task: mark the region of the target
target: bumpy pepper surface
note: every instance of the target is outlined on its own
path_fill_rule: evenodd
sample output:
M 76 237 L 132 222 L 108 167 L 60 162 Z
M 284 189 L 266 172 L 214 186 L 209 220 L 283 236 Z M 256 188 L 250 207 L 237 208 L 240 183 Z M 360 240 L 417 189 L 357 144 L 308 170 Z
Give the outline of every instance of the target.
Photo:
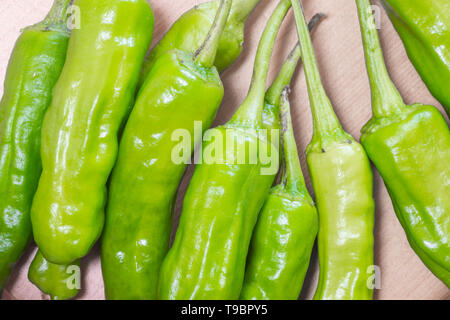
M 173 25 L 163 38 L 151 51 L 144 61 L 144 66 L 142 70 L 139 87 L 146 79 L 153 64 L 159 56 L 173 49 L 176 49 L 193 54 L 201 46 L 213 23 L 220 1 L 221 0 L 213 0 L 196 6 L 182 15 Z M 221 37 L 217 53 L 214 64 L 220 72 L 229 67 L 239 56 L 243 48 L 244 34 L 244 24 L 253 9 L 261 0 L 233 0 L 232 7 L 227 23 L 226 27 Z
M 301 168 L 290 115 L 290 110 L 286 88 L 281 98 L 280 109 L 282 124 L 282 138 L 284 155 L 283 164 L 283 173 L 281 183 L 272 189 L 259 216 L 252 238 L 246 268 L 245 277 L 240 299 L 247 300 L 296 300 L 299 296 L 308 267 L 312 250 L 318 229 L 318 216 L 314 203 L 307 190 Z
M 135 106 L 126 125 L 120 144 L 118 160 L 112 174 L 104 235 L 102 239 L 102 266 L 106 297 L 110 299 L 156 299 L 159 271 L 163 260 L 168 251 L 173 217 L 173 208 L 177 190 L 195 146 L 199 143 L 203 132 L 195 133 L 194 124 L 199 121 L 204 130 L 210 127 L 222 100 L 224 91 L 218 72 L 213 65 L 219 43 L 231 6 L 231 0 L 222 1 L 216 19 L 205 42 L 195 56 L 189 53 L 178 50 L 172 50 L 161 55 L 154 63 L 144 84 L 140 89 Z M 181 137 L 188 138 L 186 146 L 179 142 L 177 132 L 181 132 Z M 184 146 L 184 151 L 177 148 L 180 144 Z
M 207 131 L 205 135 L 203 149 L 203 163 L 197 165 L 184 199 L 180 222 L 173 245 L 163 263 L 161 270 L 158 294 L 160 299 L 238 299 L 243 283 L 246 259 L 252 232 L 259 213 L 269 192 L 278 170 L 278 152 L 274 146 L 268 143 L 262 132 L 262 117 L 268 68 L 272 50 L 278 30 L 290 6 L 290 1 L 281 0 L 271 17 L 263 34 L 256 57 L 255 68 L 249 94 L 239 109 L 227 124 Z M 270 157 L 264 161 L 262 156 L 267 150 L 271 151 Z
M 67 0 L 56 0 L 49 14 L 42 22 L 24 29 L 16 43 L 8 67 L 4 87 L 4 94 L 0 104 L 0 248 L 0 291 L 5 284 L 14 263 L 18 260 L 30 241 L 32 234 L 30 216 L 30 210 L 33 197 L 36 190 L 41 172 L 40 147 L 40 138 L 42 122 L 46 111 L 51 102 L 53 88 L 61 72 L 65 60 L 67 47 L 69 40 L 69 31 L 65 26 L 66 11 L 71 1 Z
M 374 238 L 373 233 L 374 218 L 373 177 L 369 160 L 362 146 L 350 135 L 344 131 L 337 117 L 322 85 L 311 41 L 299 0 L 292 0 L 302 50 L 302 54 L 314 124 L 312 141 L 307 148 L 307 161 L 314 190 L 319 217 L 318 247 L 320 271 L 318 287 L 313 299 L 359 300 L 372 299 L 373 292 L 368 281 L 372 275 Z
M 52 103 L 45 116 L 42 131 L 42 158 L 43 170 L 32 206 L 31 215 L 34 238 L 45 258 L 53 263 L 68 264 L 86 255 L 99 237 L 103 227 L 106 190 L 106 182 L 116 159 L 118 147 L 118 132 L 132 102 L 145 53 L 150 44 L 154 19 L 152 9 L 146 0 L 78 0 L 73 3 L 80 8 L 80 29 L 73 29 L 69 44 L 67 59 L 60 77 L 55 87 Z
M 363 128 L 361 141 L 370 158 L 379 171 L 389 192 L 396 214 L 406 233 L 409 243 L 428 268 L 449 287 L 450 285 L 450 132 L 447 124 L 441 113 L 435 107 L 418 104 L 407 106 L 390 78 L 385 66 L 378 36 L 374 23 L 369 0 L 357 0 L 359 16 L 369 78 L 371 84 L 373 117 Z
M 54 264 L 45 259 L 39 250 L 35 256 L 29 268 L 28 275 L 29 280 L 39 288 L 43 293 L 50 295 L 52 300 L 67 300 L 73 298 L 78 294 L 80 286 L 80 261 L 78 260 L 69 265 L 62 265 Z
M 435 0 L 431 1 L 415 0 L 382 0 L 387 12 L 394 26 L 401 38 L 404 44 L 409 57 L 412 62 L 430 91 L 442 104 L 445 108 L 446 112 L 450 117 L 450 7 L 450 2 L 447 0 Z

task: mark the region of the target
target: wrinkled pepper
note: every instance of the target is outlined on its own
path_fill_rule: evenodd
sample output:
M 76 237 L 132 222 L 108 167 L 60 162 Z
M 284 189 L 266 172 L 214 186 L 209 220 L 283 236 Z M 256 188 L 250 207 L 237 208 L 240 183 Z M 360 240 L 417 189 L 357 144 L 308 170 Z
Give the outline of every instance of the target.
M 365 300 L 372 299 L 373 291 L 368 283 L 372 275 L 374 238 L 373 234 L 374 218 L 373 177 L 370 162 L 362 146 L 349 134 L 344 131 L 324 90 L 302 9 L 300 0 L 292 0 L 302 51 L 302 55 L 314 125 L 312 141 L 307 148 L 307 162 L 315 195 L 319 218 L 318 248 L 320 272 L 318 286 L 314 296 L 316 300 L 330 299 L 335 300 Z
M 447 0 L 435 0 L 431 1 L 417 0 L 381 0 L 395 28 L 402 40 L 411 61 L 434 97 L 442 103 L 448 116 L 450 117 L 450 7 L 450 2 Z
M 55 86 L 52 102 L 45 116 L 42 131 L 42 147 L 41 151 L 43 170 L 33 202 L 31 216 L 34 238 L 45 258 L 52 263 L 61 264 L 69 264 L 87 254 L 99 237 L 103 227 L 107 180 L 116 160 L 118 148 L 118 131 L 132 104 L 141 67 L 147 50 L 151 42 L 154 19 L 152 9 L 146 0 L 77 0 L 73 3 L 80 9 L 80 27 L 73 30 L 70 38 L 67 57 L 61 76 Z
M 79 290 L 78 284 L 80 283 L 81 279 L 79 279 L 80 273 L 78 272 L 80 267 L 80 261 L 76 260 L 72 265 L 62 265 L 54 264 L 46 260 L 40 251 L 38 251 L 35 256 L 29 268 L 28 275 L 29 280 L 39 288 L 44 293 L 50 295 L 51 300 L 67 300 L 73 298 L 78 294 Z
M 67 9 L 71 2 L 70 0 L 56 0 L 46 18 L 41 22 L 26 28 L 22 32 L 16 43 L 11 56 L 5 80 L 3 97 L 0 103 L 0 234 L 0 292 L 5 284 L 12 269 L 13 264 L 17 261 L 31 240 L 32 234 L 30 218 L 30 210 L 34 194 L 36 190 L 41 172 L 40 147 L 41 141 L 40 137 L 43 118 L 52 98 L 52 90 L 59 77 L 64 64 L 69 38 L 69 31 L 66 26 Z
M 368 155 L 380 173 L 389 193 L 397 216 L 405 232 L 410 245 L 428 268 L 449 287 L 450 284 L 450 131 L 444 117 L 435 107 L 420 104 L 406 105 L 397 89 L 390 78 L 386 68 L 369 0 L 356 0 L 358 10 L 367 68 L 372 94 L 372 103 L 373 117 L 362 129 L 361 141 Z
M 208 33 L 213 23 L 220 1 L 214 0 L 196 6 L 182 15 L 172 26 L 166 34 L 150 52 L 146 58 L 144 64 L 141 74 L 139 88 L 146 79 L 153 64 L 159 56 L 172 49 L 176 49 L 193 54 L 200 47 Z M 220 39 L 218 50 L 214 63 L 219 72 L 229 67 L 239 56 L 243 48 L 244 34 L 244 26 L 245 22 L 254 8 L 261 0 L 233 0 L 231 11 L 229 15 L 225 29 Z
M 45 258 L 38 249 L 28 269 L 28 280 L 32 283 L 45 294 L 49 295 L 52 300 L 67 300 L 76 297 L 80 288 L 67 284 L 70 277 L 66 270 L 72 270 L 73 266 L 78 267 L 81 274 L 80 261 L 79 259 L 70 264 L 66 265 L 56 264 L 52 263 Z
M 275 179 L 279 162 L 277 149 L 265 139 L 262 118 L 266 83 L 269 64 L 275 40 L 280 26 L 290 7 L 290 1 L 281 0 L 268 22 L 261 39 L 257 53 L 252 82 L 246 99 L 230 120 L 225 124 L 205 133 L 203 148 L 205 161 L 197 165 L 184 199 L 180 221 L 173 244 L 161 267 L 158 297 L 163 300 L 198 299 L 238 299 L 243 284 L 246 259 L 253 229 L 260 211 Z M 262 160 L 261 153 L 270 152 L 269 161 Z M 216 157 L 207 162 L 208 154 Z
M 202 136 L 194 136 L 194 122 L 200 122 L 204 130 L 211 126 L 223 97 L 224 91 L 218 71 L 213 65 L 222 33 L 224 29 L 231 6 L 232 0 L 221 0 L 216 17 L 209 33 L 194 55 L 177 49 L 171 50 L 163 54 L 154 62 L 145 82 L 138 93 L 137 100 L 126 126 L 120 143 L 119 156 L 111 178 L 105 228 L 102 240 L 102 266 L 106 297 L 110 299 L 156 299 L 159 271 L 163 260 L 168 251 L 172 226 L 174 202 L 178 188 L 194 149 Z M 182 161 L 174 161 L 173 151 L 180 143 L 172 136 L 177 130 L 182 131 L 193 137 L 188 146 L 188 150 L 182 153 Z
M 247 261 L 245 277 L 240 299 L 245 300 L 296 300 L 299 296 L 309 264 L 312 250 L 318 229 L 318 217 L 315 205 L 307 190 L 302 172 L 293 130 L 286 87 L 283 92 L 280 103 L 280 112 L 282 123 L 283 170 L 280 184 L 272 188 L 260 214 L 253 234 Z

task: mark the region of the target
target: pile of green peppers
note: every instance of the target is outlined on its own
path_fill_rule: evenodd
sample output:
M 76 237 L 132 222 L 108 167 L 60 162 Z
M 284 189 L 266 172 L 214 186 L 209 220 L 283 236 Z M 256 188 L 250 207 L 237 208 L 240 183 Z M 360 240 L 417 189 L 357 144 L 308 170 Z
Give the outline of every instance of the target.
M 323 15 L 316 14 L 307 27 L 301 0 L 278 0 L 259 42 L 248 95 L 228 122 L 210 130 L 225 93 L 220 73 L 233 64 L 243 49 L 245 22 L 260 0 L 213 0 L 202 3 L 182 15 L 148 54 L 153 34 L 154 14 L 147 0 L 55 0 L 45 20 L 22 30 L 9 61 L 0 108 L 0 292 L 5 286 L 15 264 L 33 239 L 38 248 L 28 271 L 29 280 L 53 299 L 70 300 L 78 295 L 82 261 L 98 240 L 101 244 L 101 260 L 106 299 L 120 300 L 191 299 L 296 300 L 300 295 L 316 242 L 320 271 L 314 300 L 369 300 L 373 298 L 374 232 L 375 209 L 372 162 L 383 178 L 397 216 L 414 251 L 435 276 L 450 288 L 450 129 L 443 115 L 434 107 L 420 104 L 406 105 L 389 76 L 384 60 L 369 0 L 356 0 L 372 100 L 373 117 L 362 129 L 361 144 L 344 130 L 324 89 L 310 34 Z M 404 43 L 407 53 L 430 90 L 449 113 L 450 57 L 450 7 L 445 0 L 437 0 L 428 5 L 421 1 L 382 0 L 387 12 Z M 314 130 L 306 155 L 314 196 L 307 190 L 294 134 L 288 88 L 301 58 L 303 62 Z M 270 62 L 279 30 L 289 10 L 293 10 L 299 39 L 269 89 L 265 90 Z M 198 147 L 204 160 L 195 164 L 194 173 L 184 198 L 182 213 L 172 247 L 170 243 L 174 214 L 174 203 L 184 174 Z M 79 7 L 79 25 L 68 25 L 72 5 Z

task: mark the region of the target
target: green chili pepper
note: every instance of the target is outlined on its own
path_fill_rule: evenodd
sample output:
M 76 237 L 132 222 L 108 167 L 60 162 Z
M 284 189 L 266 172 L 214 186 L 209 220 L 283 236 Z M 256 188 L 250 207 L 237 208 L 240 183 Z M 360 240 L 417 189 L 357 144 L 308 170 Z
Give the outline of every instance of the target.
M 307 149 L 307 161 L 315 194 L 319 217 L 318 247 L 320 271 L 318 285 L 314 299 L 372 299 L 372 290 L 368 281 L 371 275 L 369 271 L 373 263 L 373 231 L 374 219 L 373 176 L 369 160 L 362 146 L 350 135 L 344 131 L 323 88 L 312 45 L 299 0 L 292 0 L 302 50 L 302 54 L 314 124 L 313 138 Z
M 404 229 L 411 246 L 429 269 L 448 286 L 450 286 L 450 176 L 450 131 L 446 122 L 441 113 L 435 107 L 418 104 L 407 106 L 390 78 L 385 65 L 377 31 L 375 27 L 369 0 L 357 0 L 359 16 L 369 78 L 371 84 L 373 117 L 362 130 L 361 140 L 366 151 L 382 176 L 393 203 L 396 214 Z
M 162 54 L 154 63 L 144 84 L 140 89 L 135 106 L 126 125 L 120 144 L 119 157 L 112 175 L 104 235 L 102 241 L 102 266 L 106 297 L 110 299 L 156 299 L 159 271 L 163 260 L 168 251 L 173 217 L 173 208 L 177 190 L 195 146 L 199 143 L 201 136 L 193 137 L 182 154 L 182 161 L 174 161 L 173 150 L 180 144 L 172 138 L 177 129 L 190 137 L 194 136 L 194 122 L 199 121 L 206 129 L 211 126 L 223 97 L 224 91 L 218 72 L 213 65 L 221 35 L 224 29 L 231 6 L 232 0 L 222 0 L 216 18 L 206 39 L 195 55 L 175 49 Z
M 65 26 L 66 12 L 71 0 L 56 0 L 46 18 L 38 24 L 25 28 L 16 43 L 8 67 L 4 88 L 4 94 L 0 104 L 0 215 L 0 292 L 5 284 L 13 266 L 28 245 L 32 235 L 30 216 L 30 209 L 41 171 L 40 148 L 40 136 L 43 117 L 51 101 L 53 87 L 59 77 L 65 60 L 67 47 L 69 40 L 69 31 Z
M 69 43 L 67 58 L 60 78 L 55 86 L 53 99 L 45 117 L 42 130 L 42 158 L 43 170 L 32 206 L 31 215 L 34 238 L 45 258 L 53 263 L 68 264 L 86 255 L 100 235 L 103 227 L 106 183 L 117 156 L 117 137 L 119 129 L 133 100 L 141 66 L 151 40 L 154 13 L 146 0 L 76 0 L 75 5 L 79 8 L 81 28 L 73 30 Z
M 193 54 L 200 47 L 208 33 L 214 20 L 219 4 L 220 0 L 213 0 L 196 6 L 184 14 L 173 24 L 171 28 L 164 37 L 151 51 L 145 60 L 143 69 L 141 75 L 139 88 L 147 78 L 149 72 L 153 64 L 160 55 L 173 49 L 176 49 Z M 228 19 L 226 27 L 220 39 L 219 45 L 214 64 L 220 72 L 229 67 L 239 56 L 243 48 L 244 32 L 244 24 L 253 9 L 260 0 L 233 0 L 232 7 Z
M 284 173 L 283 183 L 273 188 L 260 214 L 255 228 L 247 261 L 246 273 L 240 299 L 246 300 L 255 299 L 297 299 L 299 295 L 307 269 L 318 226 L 316 210 L 304 184 L 303 176 L 301 172 L 290 116 L 284 123 L 283 133 L 285 154 Z M 286 96 L 282 96 L 282 92 L 289 84 L 301 57 L 300 45 L 298 43 L 291 52 L 272 85 L 266 93 L 265 104 L 263 112 L 263 128 L 270 130 L 280 128 L 280 107 L 280 103 L 285 109 L 281 113 L 287 117 L 291 114 Z M 309 23 L 310 32 L 324 15 L 316 14 Z M 268 131 L 268 142 L 272 141 L 270 131 Z M 306 241 L 309 237 L 312 241 Z
M 400 36 L 404 44 L 409 57 L 430 91 L 442 104 L 445 108 L 446 112 L 450 117 L 450 6 L 448 0 L 435 0 L 431 1 L 415 0 L 382 0 L 384 5 L 392 23 Z
M 272 189 L 259 216 L 252 238 L 246 269 L 244 283 L 240 298 L 244 300 L 295 300 L 299 296 L 308 267 L 312 250 L 318 229 L 318 216 L 314 203 L 307 190 L 301 168 L 290 115 L 290 108 L 288 100 L 288 88 L 283 91 L 280 103 L 280 111 L 283 124 L 282 142 L 284 151 L 283 172 L 281 184 Z
M 265 88 L 270 57 L 279 28 L 290 6 L 290 1 L 281 0 L 267 24 L 258 49 L 252 83 L 247 97 L 239 109 L 227 124 L 207 131 L 204 138 L 203 152 L 205 160 L 196 166 L 192 179 L 185 196 L 180 222 L 173 245 L 163 263 L 161 270 L 158 294 L 160 299 L 238 299 L 244 279 L 245 263 L 252 232 L 258 215 L 274 181 L 278 166 L 278 153 L 273 145 L 268 143 L 264 136 L 262 122 Z M 260 153 L 269 150 L 277 155 L 274 160 L 263 161 Z M 216 157 L 206 162 L 208 150 Z
M 80 261 L 78 260 L 71 265 L 60 265 L 51 263 L 45 259 L 43 255 L 38 251 L 31 264 L 29 269 L 28 276 L 29 280 L 45 293 L 50 295 L 52 300 L 67 300 L 76 296 L 79 290 L 73 280 L 71 275 L 74 270 L 71 269 L 76 267 L 79 271 L 80 265 Z M 79 273 L 75 273 L 75 277 L 79 277 Z M 75 279 L 75 281 L 80 281 L 80 279 Z

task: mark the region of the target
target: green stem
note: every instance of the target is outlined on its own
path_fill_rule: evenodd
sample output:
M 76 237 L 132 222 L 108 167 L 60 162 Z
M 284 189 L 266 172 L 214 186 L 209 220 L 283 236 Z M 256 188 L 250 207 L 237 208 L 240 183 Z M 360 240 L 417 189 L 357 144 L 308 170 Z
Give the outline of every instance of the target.
M 248 95 L 241 106 L 230 120 L 228 124 L 240 124 L 246 127 L 261 127 L 262 123 L 262 117 L 266 87 L 267 78 L 271 56 L 276 38 L 280 27 L 291 5 L 289 0 L 281 0 L 269 20 L 264 31 L 257 51 L 252 79 Z
M 372 12 L 372 8 L 369 0 L 356 0 L 357 4 L 361 30 L 366 60 L 366 64 L 372 93 L 372 106 L 374 117 L 384 117 L 401 112 L 404 108 L 405 104 L 399 92 L 390 78 L 385 64 L 381 47 L 374 19 Z
M 217 12 L 215 18 L 214 22 L 203 44 L 198 50 L 195 55 L 195 59 L 196 63 L 208 68 L 212 67 L 214 64 L 221 36 L 226 25 L 231 8 L 232 0 L 220 0 L 220 4 Z
M 276 78 L 266 93 L 266 100 L 269 104 L 273 105 L 277 105 L 279 102 L 281 94 L 285 87 L 289 85 L 292 79 L 294 73 L 298 65 L 298 63 L 301 57 L 301 50 L 300 45 L 298 42 L 290 53 L 286 61 L 280 70 Z M 325 15 L 321 13 L 318 13 L 311 19 L 308 25 L 309 31 L 311 32 Z
M 230 16 L 237 21 L 243 21 L 247 20 L 248 17 L 256 6 L 261 0 L 233 0 L 233 3 L 231 12 Z
M 321 140 L 321 137 L 333 135 L 334 132 L 338 129 L 342 129 L 329 99 L 326 94 L 325 90 L 322 83 L 309 32 L 307 26 L 300 0 L 292 0 L 292 4 L 294 11 L 297 28 L 300 41 L 303 61 L 308 89 L 309 98 L 313 116 L 314 130 L 313 139 L 317 139 Z
M 69 7 L 70 6 L 71 6 L 74 0 L 55 0 L 49 12 L 46 17 L 43 21 L 44 24 L 49 25 L 56 25 L 65 24 L 67 21 L 68 12 L 67 11 Z
M 291 194 L 304 194 L 307 189 L 306 188 L 305 182 L 298 154 L 298 152 L 293 129 L 290 106 L 288 98 L 289 92 L 289 87 L 285 87 L 282 92 L 279 104 L 280 104 L 280 115 L 282 126 L 282 141 L 284 154 L 283 158 L 282 179 L 286 191 Z

